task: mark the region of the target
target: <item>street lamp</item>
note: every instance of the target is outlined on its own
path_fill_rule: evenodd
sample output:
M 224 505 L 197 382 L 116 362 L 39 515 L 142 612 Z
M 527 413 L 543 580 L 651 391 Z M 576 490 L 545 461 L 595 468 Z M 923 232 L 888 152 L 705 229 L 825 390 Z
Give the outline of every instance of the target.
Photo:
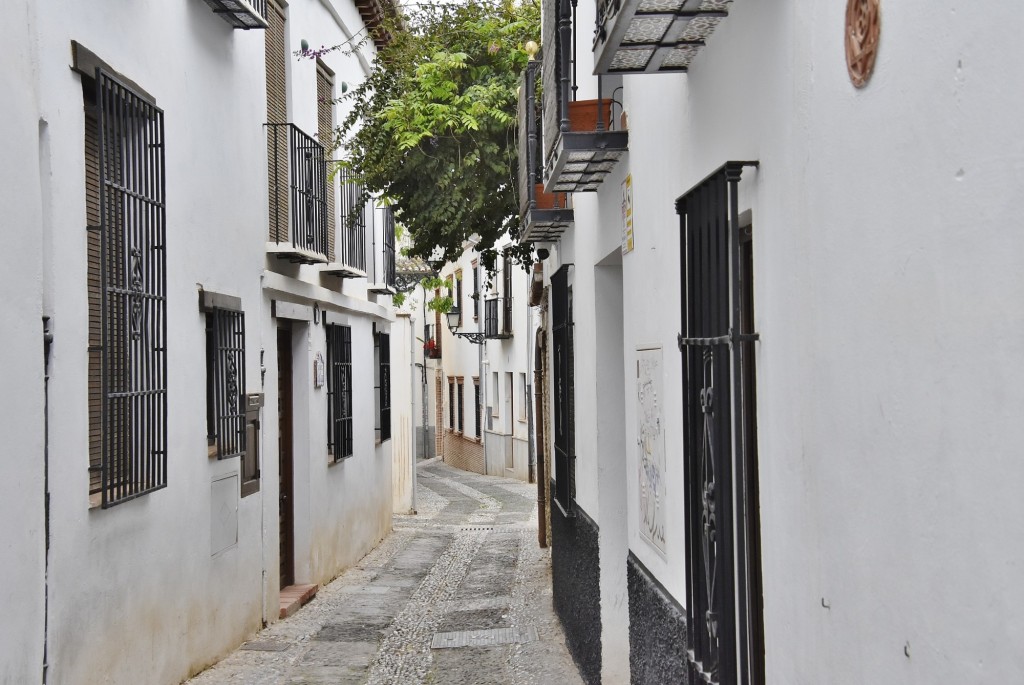
M 447 324 L 450 331 L 454 336 L 464 338 L 470 342 L 479 345 L 484 343 L 486 335 L 482 332 L 473 332 L 467 333 L 458 331 L 461 321 L 461 311 L 457 305 L 451 308 L 446 314 Z

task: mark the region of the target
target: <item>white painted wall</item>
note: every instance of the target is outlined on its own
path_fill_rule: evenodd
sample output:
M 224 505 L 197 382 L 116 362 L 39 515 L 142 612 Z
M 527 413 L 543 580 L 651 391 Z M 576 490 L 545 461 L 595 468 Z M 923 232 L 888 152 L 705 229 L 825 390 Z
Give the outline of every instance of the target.
M 0 87 L 7 95 L 0 111 L 0 126 L 10 133 L 0 139 L 0 205 L 4 208 L 1 232 L 6 243 L 4 268 L 0 270 L 0 292 L 6 293 L 0 340 L 0 354 L 6 361 L 0 367 L 0 413 L 5 445 L 0 452 L 3 492 L 0 498 L 0 514 L 7 523 L 0 534 L 0 548 L 4 561 L 0 568 L 0 599 L 9 616 L 0 630 L 0 682 L 21 683 L 40 682 L 43 668 L 45 531 L 44 526 L 44 381 L 42 319 L 44 314 L 42 250 L 48 226 L 44 218 L 41 195 L 49 187 L 46 149 L 49 139 L 48 126 L 40 120 L 36 90 L 37 62 L 34 36 L 24 28 L 36 19 L 32 3 L 20 1 L 5 6 L 5 20 L 0 26 L 0 41 L 6 52 L 0 63 Z
M 1024 242 L 1016 231 L 1024 143 L 1017 134 L 1024 104 L 1019 88 L 1024 66 L 1015 56 L 1024 16 L 1014 3 L 994 3 L 975 13 L 956 2 L 884 4 L 882 41 L 875 75 L 866 89 L 854 90 L 847 77 L 842 44 L 844 4 L 792 0 L 780 3 L 736 3 L 686 76 L 627 76 L 622 94 L 630 125 L 630 152 L 595 196 L 575 195 L 576 229 L 566 234 L 547 269 L 574 261 L 577 381 L 577 500 L 604 528 L 605 492 L 596 462 L 596 385 L 579 370 L 595 367 L 592 266 L 618 243 L 620 184 L 626 172 L 633 174 L 636 249 L 623 257 L 625 381 L 638 343 L 663 344 L 668 466 L 667 552 L 659 554 L 637 534 L 635 454 L 627 449 L 629 547 L 681 603 L 685 601 L 679 361 L 674 338 L 680 327 L 678 224 L 672 201 L 728 159 L 758 159 L 761 170 L 745 175 L 739 209 L 752 211 L 754 229 L 759 448 L 768 683 L 852 683 L 1015 682 L 1024 671 L 1019 645 L 1024 631 L 1024 594 L 1017 577 L 1024 553 L 1012 543 L 1024 510 L 1015 488 L 1024 475 L 1014 447 L 1021 442 L 1024 369 L 1016 357 L 1024 322 L 1014 305 L 1024 292 L 1019 264 Z M 626 446 L 635 444 L 635 408 L 626 399 Z M 581 46 L 581 75 L 591 58 Z M 581 3 L 583 22 L 594 5 Z

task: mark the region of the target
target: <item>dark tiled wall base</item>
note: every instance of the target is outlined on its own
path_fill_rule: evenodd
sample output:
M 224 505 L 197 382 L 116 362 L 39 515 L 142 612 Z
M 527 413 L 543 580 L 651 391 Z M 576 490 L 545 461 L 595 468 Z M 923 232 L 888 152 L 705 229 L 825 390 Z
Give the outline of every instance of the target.
M 552 498 L 551 506 L 553 595 L 555 610 L 564 628 L 567 645 L 584 681 L 590 685 L 599 685 L 601 681 L 601 629 L 598 538 L 598 526 L 581 510 L 577 508 L 575 517 L 566 517 Z M 551 492 L 556 491 L 552 484 Z
M 686 612 L 650 574 L 640 561 L 630 552 L 627 558 L 627 576 L 630 626 L 629 631 L 631 684 L 636 685 L 688 684 L 686 664 Z

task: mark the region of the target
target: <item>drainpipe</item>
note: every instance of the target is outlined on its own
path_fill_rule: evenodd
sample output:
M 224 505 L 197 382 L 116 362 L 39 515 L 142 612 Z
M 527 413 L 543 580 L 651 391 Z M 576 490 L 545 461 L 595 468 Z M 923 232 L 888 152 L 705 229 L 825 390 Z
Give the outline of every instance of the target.
M 49 479 L 49 405 L 48 398 L 49 368 L 50 354 L 53 341 L 53 334 L 49 316 L 43 316 L 44 357 L 44 494 L 44 609 L 42 683 L 46 685 L 48 674 L 48 642 L 49 596 L 48 587 L 50 536 L 50 502 Z
M 417 511 L 416 489 L 417 485 L 417 471 L 416 467 L 417 459 L 417 455 L 415 433 L 415 418 L 411 412 L 410 419 L 412 430 L 410 452 L 410 463 L 412 490 L 411 505 L 411 514 L 415 515 Z M 408 320 L 409 324 L 410 367 L 410 400 L 412 399 L 415 386 L 416 370 L 417 363 L 415 359 L 416 351 L 416 335 L 415 337 L 416 326 L 414 318 L 411 315 Z
M 527 404 L 525 408 L 526 410 L 528 425 L 528 435 L 527 439 L 528 451 L 528 483 L 535 483 L 535 454 L 536 454 L 534 442 L 534 413 Z M 527 331 L 533 331 L 533 306 L 527 308 L 528 321 L 527 319 Z M 531 361 L 531 349 L 529 345 L 526 347 L 527 359 L 527 370 L 533 368 Z M 532 389 L 529 385 L 525 390 L 523 399 L 526 404 Z

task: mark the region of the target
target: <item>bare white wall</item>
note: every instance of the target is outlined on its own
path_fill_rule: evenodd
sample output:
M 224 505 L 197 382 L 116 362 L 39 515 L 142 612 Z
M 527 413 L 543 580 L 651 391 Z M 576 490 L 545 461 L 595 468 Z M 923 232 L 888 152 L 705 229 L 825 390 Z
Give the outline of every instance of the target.
M 23 683 L 40 681 L 43 667 L 45 526 L 44 517 L 44 382 L 42 320 L 44 314 L 42 257 L 44 224 L 41 202 L 42 186 L 47 185 L 45 153 L 49 132 L 40 118 L 35 80 L 37 75 L 36 48 L 27 27 L 35 18 L 31 2 L 17 1 L 5 6 L 5 20 L 0 26 L 0 45 L 5 45 L 5 56 L 0 62 L 0 87 L 7 95 L 0 111 L 0 125 L 11 134 L 0 138 L 0 203 L 4 208 L 5 267 L 0 270 L 0 289 L 5 295 L 0 353 L 7 362 L 0 366 L 0 411 L 5 441 L 0 457 L 3 491 L 0 501 L 0 514 L 7 523 L 0 534 L 0 548 L 5 562 L 0 567 L 0 598 L 9 615 L 0 631 L 0 682 Z

